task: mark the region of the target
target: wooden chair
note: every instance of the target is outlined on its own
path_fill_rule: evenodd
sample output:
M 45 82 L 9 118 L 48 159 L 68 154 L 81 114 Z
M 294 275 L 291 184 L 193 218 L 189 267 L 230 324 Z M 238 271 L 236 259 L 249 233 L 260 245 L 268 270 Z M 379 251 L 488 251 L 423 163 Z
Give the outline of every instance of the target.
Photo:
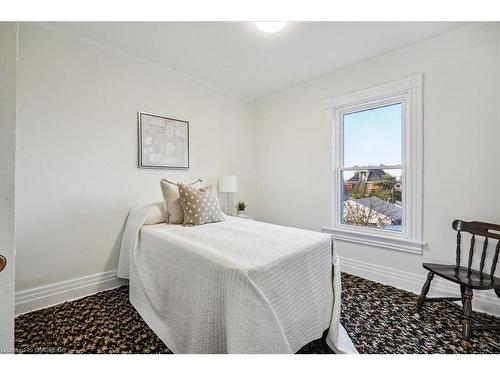
M 470 348 L 470 340 L 474 330 L 495 330 L 500 329 L 500 324 L 485 324 L 473 325 L 472 306 L 473 290 L 488 290 L 493 289 L 500 299 L 500 279 L 494 276 L 499 256 L 500 248 L 500 225 L 498 225 L 475 221 L 471 222 L 466 222 L 459 220 L 455 220 L 452 224 L 453 229 L 457 231 L 456 264 L 450 265 L 423 263 L 423 267 L 429 271 L 426 282 L 423 287 L 417 303 L 417 313 L 421 311 L 424 302 L 428 302 L 445 301 L 450 303 L 453 301 L 462 301 L 463 313 L 462 312 L 463 335 L 462 345 L 466 348 Z M 446 297 L 426 298 L 432 280 L 435 274 L 460 285 L 461 297 Z M 461 250 L 462 232 L 466 232 L 472 235 L 469 249 L 469 253 L 467 267 L 461 266 Z M 472 268 L 474 253 L 475 241 L 478 236 L 484 238 L 480 261 L 479 271 Z M 496 240 L 496 244 L 489 274 L 484 271 L 485 262 L 488 250 L 488 244 L 491 239 Z

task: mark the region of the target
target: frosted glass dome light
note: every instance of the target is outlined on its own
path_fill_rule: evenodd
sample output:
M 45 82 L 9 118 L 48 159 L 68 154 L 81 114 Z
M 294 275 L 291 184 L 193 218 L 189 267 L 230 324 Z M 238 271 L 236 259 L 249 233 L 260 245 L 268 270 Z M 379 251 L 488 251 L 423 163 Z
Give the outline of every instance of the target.
M 285 27 L 286 23 L 287 22 L 256 22 L 256 24 L 257 28 L 263 32 L 268 33 L 275 33 L 280 31 Z

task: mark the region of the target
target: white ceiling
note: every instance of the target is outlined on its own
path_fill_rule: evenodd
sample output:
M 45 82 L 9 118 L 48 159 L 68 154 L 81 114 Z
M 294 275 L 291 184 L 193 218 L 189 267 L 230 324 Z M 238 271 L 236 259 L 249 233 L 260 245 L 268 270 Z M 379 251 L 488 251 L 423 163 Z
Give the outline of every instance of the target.
M 149 60 L 249 98 L 259 98 L 317 78 L 349 65 L 354 64 L 437 35 L 464 25 L 464 22 L 298 22 L 288 23 L 284 30 L 275 34 L 266 34 L 257 30 L 254 23 L 247 22 L 59 22 L 51 24 L 144 59 Z

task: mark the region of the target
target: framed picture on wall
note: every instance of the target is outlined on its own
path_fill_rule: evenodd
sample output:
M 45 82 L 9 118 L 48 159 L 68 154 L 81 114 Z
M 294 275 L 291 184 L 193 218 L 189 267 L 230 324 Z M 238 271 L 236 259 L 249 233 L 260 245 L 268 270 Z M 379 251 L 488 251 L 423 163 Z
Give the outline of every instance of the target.
M 190 165 L 189 154 L 189 123 L 186 121 L 174 119 L 158 115 L 142 112 L 138 112 L 139 144 L 138 167 L 143 168 L 178 169 L 188 169 Z

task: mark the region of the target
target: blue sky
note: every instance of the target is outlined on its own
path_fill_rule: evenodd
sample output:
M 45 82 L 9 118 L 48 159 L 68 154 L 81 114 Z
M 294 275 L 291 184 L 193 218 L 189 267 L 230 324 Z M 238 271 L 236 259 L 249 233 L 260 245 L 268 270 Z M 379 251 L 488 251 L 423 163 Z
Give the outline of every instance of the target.
M 395 104 L 374 109 L 348 114 L 344 116 L 344 166 L 349 167 L 349 166 L 376 165 L 383 164 L 388 165 L 401 164 L 401 128 L 402 104 Z

